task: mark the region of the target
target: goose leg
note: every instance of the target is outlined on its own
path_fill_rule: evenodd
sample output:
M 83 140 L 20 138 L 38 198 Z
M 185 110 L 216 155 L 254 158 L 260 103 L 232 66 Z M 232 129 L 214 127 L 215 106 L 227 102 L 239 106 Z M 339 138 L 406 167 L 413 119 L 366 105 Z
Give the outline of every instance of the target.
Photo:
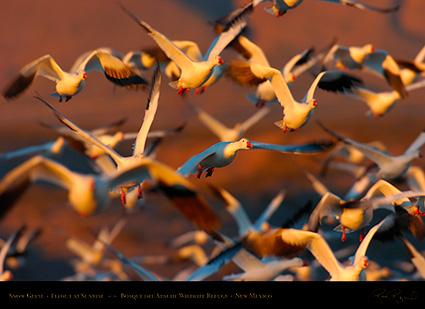
M 179 95 L 184 95 L 182 94 L 189 91 L 189 89 L 187 88 L 180 87 L 177 93 Z
M 365 230 L 363 227 L 361 233 L 359 237 L 360 242 L 363 241 L 363 240 L 365 236 Z
M 216 168 L 212 167 L 207 170 L 207 174 L 206 174 L 205 178 L 210 177 L 211 177 L 215 169 Z
M 121 188 L 121 198 L 122 204 L 126 205 L 124 204 L 126 204 L 126 199 L 125 192 L 123 188 Z
M 140 185 L 139 183 L 138 190 L 138 199 L 142 199 L 143 197 L 142 190 Z
M 346 227 L 342 226 L 342 234 L 341 241 L 344 242 L 345 242 L 346 238 L 346 235 L 345 228 Z
M 198 179 L 200 179 L 200 177 L 203 171 L 203 167 L 200 165 L 199 167 L 199 171 L 196 177 Z

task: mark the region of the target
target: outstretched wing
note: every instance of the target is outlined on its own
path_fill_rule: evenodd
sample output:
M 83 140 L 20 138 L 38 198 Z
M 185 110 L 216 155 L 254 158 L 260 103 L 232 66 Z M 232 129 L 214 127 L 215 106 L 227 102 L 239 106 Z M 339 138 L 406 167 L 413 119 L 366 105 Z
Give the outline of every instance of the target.
M 16 97 L 27 89 L 31 84 L 37 75 L 39 75 L 56 82 L 62 79 L 64 74 L 62 70 L 52 57 L 49 55 L 45 55 L 28 64 L 22 68 L 19 74 L 3 91 L 3 95 L 6 99 L 10 99 Z
M 203 197 L 199 194 L 194 186 L 184 177 L 166 165 L 150 159 L 144 158 L 140 163 L 125 167 L 121 169 L 111 176 L 110 186 L 113 188 L 129 183 L 140 183 L 146 179 L 153 179 L 158 189 L 169 198 L 178 211 L 187 218 L 189 222 L 213 236 L 217 236 L 215 230 L 220 227 L 220 222 L 218 218 L 211 209 Z
M 133 155 L 139 154 L 143 154 L 145 149 L 146 140 L 150 129 L 152 124 L 155 117 L 158 106 L 160 90 L 161 78 L 161 74 L 159 64 L 158 64 L 153 75 L 152 80 L 151 87 L 145 112 L 143 123 L 138 133 L 134 146 Z
M 275 151 L 283 153 L 302 154 L 315 154 L 323 152 L 333 145 L 333 143 L 312 143 L 296 145 L 280 145 L 263 143 L 259 142 L 251 141 L 252 149 L 257 150 L 261 149 L 262 150 L 266 150 Z
M 101 49 L 97 49 L 92 51 L 77 67 L 76 72 L 83 71 L 87 72 L 94 71 L 98 71 L 103 73 L 107 79 L 113 83 L 121 86 L 130 88 L 134 87 L 136 88 L 141 85 L 145 85 L 148 83 L 134 71 L 126 64 L 122 60 L 107 52 Z

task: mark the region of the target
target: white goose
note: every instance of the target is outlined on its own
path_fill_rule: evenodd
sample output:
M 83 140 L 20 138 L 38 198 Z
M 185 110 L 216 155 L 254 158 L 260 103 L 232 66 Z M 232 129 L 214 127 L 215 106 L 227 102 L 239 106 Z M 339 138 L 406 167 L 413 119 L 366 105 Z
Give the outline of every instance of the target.
M 390 91 L 378 92 L 373 91 L 370 89 L 360 87 L 358 88 L 354 88 L 349 91 L 343 93 L 348 96 L 363 102 L 369 107 L 369 111 L 365 114 L 373 117 L 376 119 L 385 115 L 394 108 L 395 104 L 402 98 L 398 91 L 394 90 Z M 410 84 L 404 87 L 407 93 L 425 87 L 425 81 L 423 80 Z
M 243 248 L 233 257 L 232 261 L 244 271 L 240 273 L 223 276 L 223 280 L 244 281 L 268 281 L 272 280 L 285 270 L 292 267 L 301 267 L 305 265 L 304 261 L 300 258 L 296 257 L 289 259 L 278 259 L 270 261 L 263 262 Z
M 200 178 L 201 174 L 206 170 L 206 177 L 211 176 L 215 168 L 224 167 L 232 163 L 235 158 L 238 151 L 243 150 L 256 150 L 260 149 L 264 150 L 275 151 L 283 153 L 300 154 L 312 154 L 319 153 L 325 150 L 330 145 L 322 144 L 286 145 L 276 145 L 257 142 L 252 142 L 245 138 L 243 138 L 235 142 L 222 142 L 215 144 L 204 151 L 192 157 L 188 161 L 178 168 L 177 172 L 186 177 L 192 174 L 197 174 L 197 178 Z
M 392 56 L 388 52 L 384 50 L 375 50 L 367 56 L 366 60 L 362 63 L 362 69 L 369 70 L 381 77 L 385 78 L 387 82 L 393 90 L 397 92 L 401 99 L 407 96 L 407 94 L 404 83 L 403 83 L 399 66 Z
M 285 190 L 281 190 L 273 199 L 264 210 L 257 219 L 253 223 L 250 219 L 244 208 L 236 198 L 223 188 L 216 186 L 211 185 L 212 192 L 220 199 L 225 203 L 226 210 L 228 211 L 235 221 L 238 227 L 238 233 L 240 238 L 242 238 L 250 231 L 255 231 L 259 232 L 268 229 L 269 227 L 268 221 L 270 218 L 276 211 L 281 204 L 286 194 Z
M 352 70 L 360 68 L 362 64 L 366 61 L 369 55 L 375 51 L 375 47 L 371 44 L 367 44 L 363 46 L 343 46 L 336 43 L 328 52 L 326 56 L 323 59 L 323 65 L 325 66 L 331 63 L 336 66 L 337 69 L 345 70 Z
M 268 2 L 273 2 L 273 6 L 267 7 L 266 6 L 265 11 L 274 16 L 279 17 L 286 13 L 287 11 L 295 8 L 299 6 L 304 0 L 264 0 L 259 3 Z M 379 8 L 361 3 L 353 0 L 315 0 L 320 1 L 333 3 L 357 8 L 357 9 L 374 11 L 382 13 L 388 13 L 396 11 L 399 9 L 399 5 L 394 7 L 386 8 Z
M 183 51 L 174 44 L 164 35 L 153 28 L 148 24 L 138 18 L 124 7 L 121 8 L 141 26 L 142 26 L 171 60 L 180 68 L 181 72 L 180 76 L 178 80 L 170 83 L 171 87 L 178 89 L 178 94 L 182 94 L 192 88 L 199 88 L 210 76 L 214 67 L 224 63 L 219 55 L 222 51 L 240 32 L 246 25 L 252 12 L 252 6 L 250 5 L 232 21 L 230 26 L 217 37 L 210 46 L 202 61 L 194 61 L 187 56 Z
M 75 133 L 76 136 L 85 143 L 95 146 L 111 157 L 116 164 L 118 170 L 139 163 L 143 158 L 147 136 L 154 119 L 158 107 L 161 79 L 161 75 L 159 67 L 158 65 L 152 77 L 151 89 L 150 90 L 144 118 L 142 125 L 137 135 L 133 150 L 133 154 L 131 156 L 125 157 L 119 154 L 113 149 L 103 143 L 97 138 L 89 132 L 82 129 L 68 119 L 40 97 L 35 97 L 44 103 L 54 114 L 58 119 Z M 125 203 L 125 192 L 130 188 L 121 188 L 122 198 L 124 205 Z M 140 186 L 138 188 L 139 192 L 139 196 L 141 196 L 141 191 Z
M 264 106 L 268 102 L 276 102 L 276 95 L 270 83 L 268 80 L 264 81 L 250 78 L 247 80 L 247 76 L 239 69 L 238 62 L 231 61 L 228 69 L 225 74 L 243 86 L 257 86 L 256 94 L 248 94 L 246 97 L 258 107 Z M 249 63 L 270 66 L 269 62 L 261 47 L 260 47 L 245 36 L 239 35 L 236 40 L 238 44 L 238 51 Z M 285 66 L 282 72 L 287 83 L 292 83 L 295 79 L 295 75 L 291 74 L 291 70 L 295 64 L 303 55 L 300 54 L 293 57 Z
M 120 59 L 101 49 L 98 49 L 84 54 L 83 58 L 78 60 L 79 64 L 74 64 L 75 71 L 67 72 L 61 69 L 51 55 L 45 55 L 28 64 L 22 68 L 18 77 L 13 80 L 9 86 L 4 89 L 3 96 L 7 99 L 14 98 L 26 90 L 31 84 L 37 75 L 42 76 L 56 83 L 56 91 L 50 96 L 58 97 L 60 102 L 64 99 L 67 101 L 80 92 L 84 87 L 88 72 L 93 71 L 97 71 L 102 72 L 109 81 L 120 86 L 130 88 L 148 84 L 147 82 L 126 65 Z
M 400 70 L 400 74 L 402 81 L 404 85 L 409 85 L 417 81 L 419 77 L 425 75 L 425 46 L 424 45 L 420 51 L 417 54 L 413 60 L 405 60 L 397 59 L 395 60 L 401 69 Z
M 338 139 L 355 148 L 362 152 L 366 157 L 374 162 L 378 165 L 378 171 L 373 176 L 377 179 L 382 178 L 388 180 L 397 178 L 403 176 L 410 166 L 413 160 L 422 157 L 420 149 L 425 143 L 425 131 L 421 132 L 415 140 L 411 144 L 402 155 L 396 156 L 391 156 L 391 155 L 378 150 L 374 148 L 342 136 L 330 130 L 319 123 L 320 126 L 327 132 Z
M 218 219 L 191 183 L 169 167 L 156 161 L 146 158 L 130 166 L 124 167 L 111 174 L 98 175 L 94 174 L 83 174 L 72 171 L 60 163 L 38 156 L 26 161 L 6 174 L 0 182 L 0 200 L 3 206 L 0 215 L 4 214 L 31 183 L 39 180 L 43 180 L 68 190 L 68 199 L 73 208 L 82 216 L 86 216 L 97 213 L 104 209 L 110 201 L 110 192 L 125 186 L 136 186 L 147 179 L 153 179 L 159 188 L 172 202 L 175 207 L 194 225 L 210 234 L 220 225 Z
M 199 120 L 206 126 L 219 138 L 221 142 L 226 142 L 235 141 L 241 139 L 245 134 L 248 129 L 254 125 L 264 117 L 270 112 L 270 108 L 264 108 L 259 110 L 250 117 L 241 123 L 236 123 L 232 129 L 228 127 L 198 106 L 193 104 L 188 103 L 189 105 L 196 114 Z
M 345 266 L 338 261 L 325 239 L 318 233 L 308 231 L 293 229 L 280 229 L 272 230 L 262 235 L 245 240 L 244 244 L 248 249 L 254 249 L 261 256 L 273 255 L 278 256 L 286 255 L 289 252 L 296 252 L 300 253 L 306 249 L 308 249 L 322 266 L 326 269 L 330 276 L 330 281 L 358 281 L 365 278 L 361 275 L 364 269 L 368 267 L 369 263 L 366 254 L 370 242 L 377 231 L 387 220 L 386 218 L 370 229 L 358 248 L 349 266 Z
M 58 155 L 62 152 L 66 143 L 65 139 L 62 137 L 58 137 L 56 140 L 39 145 L 30 146 L 5 153 L 0 154 L 0 161 L 5 160 L 11 160 L 11 159 L 25 156 L 29 156 L 39 154 L 46 156 Z
M 270 67 L 257 64 L 252 64 L 244 62 L 238 62 L 239 69 L 245 76 L 249 76 L 256 80 L 270 80 L 272 86 L 279 102 L 283 108 L 283 120 L 274 123 L 281 128 L 283 132 L 290 131 L 294 131 L 302 127 L 309 122 L 314 110 L 317 106 L 317 102 L 314 98 L 314 94 L 317 87 L 329 91 L 336 92 L 340 92 L 353 87 L 362 81 L 338 71 L 324 71 L 318 74 L 301 102 L 297 102 L 294 98 L 283 76 L 281 71 Z
M 310 216 L 308 223 L 310 230 L 317 231 L 318 227 L 324 217 L 329 216 L 336 217 L 340 224 L 334 229 L 342 232 L 342 236 L 341 240 L 345 241 L 347 233 L 355 230 L 362 229 L 360 240 L 364 238 L 364 228 L 370 223 L 373 218 L 373 214 L 376 209 L 384 209 L 394 213 L 406 213 L 402 211 L 407 211 L 405 219 L 416 226 L 412 231 L 417 237 L 422 238 L 423 231 L 416 219 L 407 214 L 414 215 L 419 208 L 413 205 L 407 197 L 415 197 L 423 195 L 424 191 L 416 192 L 412 191 L 402 192 L 389 183 L 384 180 L 380 180 L 371 187 L 364 197 L 359 200 L 351 201 L 347 201 L 332 193 L 321 188 L 319 194 L 323 194 L 321 199 Z M 322 184 L 310 174 L 309 180 L 312 181 L 314 187 L 318 188 Z

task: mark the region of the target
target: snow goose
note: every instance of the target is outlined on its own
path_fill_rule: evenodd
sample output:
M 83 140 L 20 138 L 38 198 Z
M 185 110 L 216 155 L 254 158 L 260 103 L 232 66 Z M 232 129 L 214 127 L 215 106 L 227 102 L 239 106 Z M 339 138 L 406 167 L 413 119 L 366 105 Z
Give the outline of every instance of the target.
M 214 195 L 224 202 L 226 209 L 231 215 L 235 221 L 238 227 L 238 234 L 241 239 L 250 231 L 261 231 L 267 229 L 263 226 L 267 225 L 268 221 L 270 218 L 281 204 L 285 196 L 285 190 L 282 190 L 278 193 L 254 222 L 251 221 L 242 204 L 232 195 L 228 191 L 223 188 L 216 186 L 210 185 L 211 189 Z
M 328 52 L 322 61 L 323 65 L 325 66 L 331 63 L 336 66 L 337 69 L 348 70 L 352 70 L 360 68 L 363 63 L 365 62 L 369 55 L 375 51 L 375 49 L 372 44 L 367 44 L 363 46 L 343 46 L 339 44 L 335 44 Z
M 230 262 L 235 255 L 241 250 L 243 244 L 239 243 L 235 244 L 231 243 L 227 243 L 228 247 L 226 249 L 224 243 L 220 245 L 223 247 L 221 252 L 214 257 L 205 265 L 199 268 L 190 275 L 187 279 L 187 281 L 200 281 L 215 273 L 221 269 L 225 265 Z M 224 236 L 221 237 L 225 240 Z
M 10 159 L 26 156 L 30 156 L 38 154 L 45 156 L 49 156 L 56 155 L 60 154 L 63 150 L 66 143 L 65 139 L 62 137 L 56 138 L 56 140 L 39 145 L 30 146 L 5 153 L 0 154 L 0 161 L 5 160 L 12 160 Z
M 350 172 L 354 175 L 356 179 L 360 178 L 367 171 L 375 165 L 374 163 L 365 166 L 361 165 L 366 159 L 363 153 L 355 148 L 343 142 L 339 142 L 331 151 L 329 151 L 323 165 L 321 172 L 321 176 L 325 176 L 327 172 L 329 167 L 331 167 Z M 387 153 L 388 149 L 386 145 L 380 141 L 376 140 L 366 144 L 371 147 L 375 148 L 382 152 Z M 347 162 L 339 162 L 333 161 L 338 158 L 342 158 Z
M 171 200 L 173 205 L 193 224 L 211 235 L 220 224 L 219 220 L 191 183 L 168 166 L 153 160 L 146 158 L 130 166 L 124 167 L 111 174 L 102 175 L 90 174 L 83 174 L 72 171 L 60 163 L 38 156 L 26 161 L 6 174 L 0 182 L 0 200 L 3 206 L 1 210 L 3 215 L 31 183 L 38 180 L 43 180 L 68 190 L 68 199 L 73 208 L 82 216 L 86 216 L 97 213 L 106 207 L 110 200 L 110 192 L 123 187 L 133 187 L 148 179 L 153 179 L 160 191 Z
M 265 11 L 274 16 L 279 17 L 286 13 L 287 11 L 296 8 L 305 0 L 263 0 L 259 3 L 267 2 L 271 2 L 273 1 L 273 5 L 265 8 Z M 328 2 L 347 6 L 354 7 L 358 9 L 364 10 L 368 10 L 383 13 L 388 13 L 393 12 L 398 10 L 400 6 L 398 5 L 393 7 L 385 8 L 380 8 L 368 5 L 352 0 L 315 0 L 318 1 Z
M 395 104 L 400 100 L 404 98 L 400 96 L 400 94 L 396 90 L 379 92 L 376 92 L 370 89 L 360 87 L 344 92 L 344 94 L 357 100 L 362 101 L 367 105 L 369 109 L 366 114 L 367 116 L 371 116 L 376 119 L 385 115 L 394 108 Z M 410 93 L 411 91 L 423 88 L 425 86 L 425 82 L 422 80 L 417 82 L 410 84 L 404 87 L 407 93 Z
M 412 243 L 411 243 L 404 237 L 400 237 L 410 257 L 411 261 L 420 275 L 422 279 L 425 279 L 425 257 L 414 247 Z
M 408 85 L 417 81 L 419 77 L 425 75 L 425 62 L 424 64 L 425 56 L 425 45 L 417 54 L 414 60 L 407 60 L 395 59 L 396 63 L 400 66 L 400 74 L 402 81 L 404 85 Z
M 99 266 L 104 259 L 106 249 L 105 245 L 110 245 L 112 242 L 118 235 L 126 223 L 126 219 L 119 219 L 115 224 L 110 230 L 107 228 L 101 228 L 93 245 L 90 245 L 84 241 L 76 237 L 72 236 L 68 237 L 65 243 L 66 247 L 73 253 L 79 257 L 77 264 L 81 263 L 92 266 Z
M 123 264 L 128 266 L 144 281 L 160 281 L 160 278 L 159 278 L 141 266 L 127 258 L 121 253 L 117 250 L 111 246 L 107 244 L 104 244 L 108 251 L 109 251 L 117 257 Z
M 206 170 L 206 177 L 211 176 L 215 168 L 224 167 L 232 163 L 235 158 L 238 151 L 243 150 L 256 150 L 260 149 L 264 150 L 275 151 L 283 153 L 300 154 L 314 154 L 322 152 L 330 145 L 328 144 L 313 143 L 300 145 L 276 145 L 250 141 L 245 138 L 243 138 L 235 142 L 222 142 L 215 144 L 204 151 L 192 157 L 177 170 L 180 174 L 187 177 L 192 174 L 197 174 L 197 178 L 200 178 L 201 174 Z
M 269 108 L 260 109 L 250 117 L 241 123 L 236 123 L 233 128 L 229 128 L 222 123 L 211 115 L 196 105 L 188 103 L 189 105 L 196 114 L 199 120 L 206 126 L 219 138 L 221 142 L 232 142 L 241 139 L 249 128 L 254 125 L 264 117 L 270 112 Z
M 281 106 L 283 107 L 283 120 L 274 123 L 281 128 L 283 132 L 290 131 L 294 131 L 308 123 L 313 114 L 314 109 L 317 107 L 317 102 L 314 98 L 314 94 L 317 87 L 327 91 L 337 92 L 341 92 L 347 89 L 354 87 L 362 81 L 338 71 L 324 71 L 318 74 L 301 102 L 297 102 L 294 98 L 283 76 L 281 71 L 270 67 L 257 64 L 252 64 L 244 62 L 235 62 L 234 65 L 239 67 L 238 71 L 242 72 L 247 84 L 254 82 L 270 80 L 272 86 Z
M 407 93 L 401 78 L 400 74 L 400 69 L 397 63 L 391 55 L 387 51 L 383 50 L 375 50 L 367 56 L 365 60 L 362 64 L 361 68 L 366 70 L 370 70 L 380 76 L 385 78 L 391 88 L 399 94 L 400 98 L 403 98 L 407 96 Z
M 257 79 L 251 78 L 247 81 L 247 77 L 244 73 L 243 68 L 240 67 L 238 62 L 231 61 L 228 70 L 226 71 L 226 75 L 243 86 L 256 86 L 257 88 L 255 94 L 248 94 L 246 97 L 258 107 L 277 102 L 276 95 L 272 86 L 271 85 L 269 80 L 264 81 L 261 79 Z M 312 49 L 309 49 L 292 57 L 285 65 L 282 70 L 285 81 L 289 85 L 301 74 L 314 65 L 315 61 L 307 59 L 311 56 Z M 270 65 L 268 60 L 262 49 L 260 47 L 243 35 L 239 35 L 236 40 L 238 44 L 238 51 L 250 64 L 258 64 L 269 67 Z M 298 63 L 308 63 L 308 65 L 304 65 L 302 69 L 298 69 L 296 75 L 292 72 Z
M 67 101 L 80 92 L 84 87 L 88 72 L 93 71 L 98 71 L 104 73 L 105 77 L 113 83 L 123 87 L 133 88 L 148 84 L 147 82 L 126 65 L 118 58 L 100 49 L 89 52 L 87 56 L 80 59 L 81 63 L 74 65 L 75 70 L 69 72 L 63 71 L 50 54 L 45 55 L 28 64 L 22 68 L 18 77 L 13 80 L 9 86 L 4 89 L 3 96 L 7 99 L 14 98 L 26 90 L 31 84 L 37 75 L 42 76 L 56 83 L 56 91 L 50 96 L 58 97 L 60 102 L 64 99 Z
M 124 167 L 128 167 L 141 161 L 143 158 L 147 136 L 154 119 L 158 107 L 160 91 L 161 77 L 162 76 L 158 65 L 153 75 L 151 86 L 146 107 L 144 119 L 138 133 L 134 144 L 133 153 L 131 156 L 125 157 L 119 154 L 110 147 L 101 142 L 101 141 L 89 132 L 82 129 L 55 109 L 48 103 L 40 97 L 34 97 L 41 101 L 53 112 L 55 116 L 73 132 L 75 136 L 84 142 L 90 144 L 99 148 L 109 155 L 110 155 L 117 165 L 118 170 Z M 125 200 L 124 191 L 122 197 L 125 205 Z M 141 192 L 139 188 L 139 193 L 141 196 Z
M 401 156 L 392 156 L 382 152 L 374 148 L 342 136 L 326 128 L 323 124 L 319 123 L 320 126 L 327 132 L 338 139 L 355 148 L 362 152 L 366 157 L 374 162 L 378 165 L 378 171 L 372 176 L 376 179 L 382 178 L 388 180 L 394 179 L 403 176 L 410 166 L 413 160 L 422 157 L 420 149 L 425 143 L 425 131 L 422 131 Z
M 385 222 L 386 218 L 370 229 L 362 242 L 359 246 L 349 266 L 345 266 L 338 261 L 325 239 L 319 234 L 314 232 L 294 229 L 281 229 L 273 230 L 264 235 L 260 235 L 250 240 L 249 238 L 244 241 L 244 245 L 248 250 L 253 249 L 261 256 L 273 255 L 278 256 L 286 255 L 290 252 L 294 253 L 294 251 L 300 253 L 308 249 L 322 266 L 326 269 L 330 276 L 330 281 L 358 281 L 363 278 L 361 274 L 364 269 L 368 267 L 369 263 L 366 254 L 369 245 L 373 237 L 377 231 Z
M 19 239 L 21 231 L 17 231 L 11 235 L 3 245 L 1 248 L 0 253 L 0 281 L 8 281 L 12 279 L 13 275 L 11 271 L 7 270 L 5 270 L 6 259 L 9 251 L 16 240 Z
M 424 192 L 416 192 L 412 191 L 402 192 L 395 188 L 390 184 L 383 180 L 376 183 L 361 200 L 347 201 L 330 192 L 325 193 L 311 214 L 308 223 L 310 231 L 317 231 L 319 225 L 324 217 L 331 216 L 336 217 L 340 224 L 334 229 L 342 232 L 341 240 L 345 241 L 347 233 L 355 230 L 362 229 L 360 240 L 364 238 L 364 227 L 370 223 L 373 218 L 373 214 L 376 209 L 383 209 L 400 215 L 406 215 L 404 219 L 408 220 L 412 225 L 412 231 L 417 237 L 422 238 L 424 233 L 424 229 L 420 227 L 413 213 L 418 207 L 413 207 L 408 197 L 413 197 L 422 196 Z M 384 195 L 384 197 L 377 197 L 378 193 Z M 409 217 L 409 212 L 413 212 Z
M 214 67 L 218 65 L 222 65 L 223 61 L 219 55 L 222 51 L 240 32 L 246 25 L 252 12 L 252 6 L 250 5 L 231 22 L 230 26 L 217 37 L 212 43 L 201 61 L 194 61 L 187 56 L 183 51 L 174 44 L 164 35 L 153 28 L 148 24 L 140 19 L 123 7 L 121 8 L 144 29 L 155 40 L 158 45 L 172 61 L 174 61 L 181 71 L 179 79 L 170 83 L 171 87 L 178 89 L 178 94 L 182 94 L 192 88 L 199 88 L 210 76 Z
M 263 262 L 249 252 L 242 248 L 233 258 L 232 260 L 236 265 L 244 271 L 240 273 L 223 276 L 223 280 L 244 281 L 268 281 L 272 280 L 285 270 L 292 267 L 301 267 L 305 265 L 304 261 L 300 258 L 296 257 L 289 259 L 278 259 L 270 261 Z

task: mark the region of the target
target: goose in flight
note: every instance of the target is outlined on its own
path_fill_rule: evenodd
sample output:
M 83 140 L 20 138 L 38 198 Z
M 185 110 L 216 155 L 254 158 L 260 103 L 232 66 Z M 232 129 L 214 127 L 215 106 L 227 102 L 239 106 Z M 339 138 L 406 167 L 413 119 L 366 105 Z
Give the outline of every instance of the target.
M 417 81 L 419 77 L 425 75 L 425 62 L 424 64 L 425 56 L 425 47 L 424 45 L 417 54 L 413 60 L 395 59 L 396 63 L 400 66 L 400 74 L 402 81 L 404 85 L 409 85 Z
M 244 79 L 247 85 L 256 83 L 260 80 L 265 81 L 269 79 L 279 102 L 283 109 L 283 119 L 274 123 L 284 132 L 297 130 L 307 124 L 311 118 L 314 110 L 317 106 L 317 102 L 314 98 L 314 94 L 317 87 L 327 91 L 338 92 L 343 92 L 344 90 L 352 88 L 361 83 L 359 79 L 353 77 L 345 74 L 339 71 L 324 71 L 318 74 L 305 95 L 301 102 L 296 101 L 293 96 L 290 89 L 287 84 L 281 71 L 267 66 L 245 62 L 234 62 L 233 65 Z
M 56 83 L 56 91 L 50 95 L 59 98 L 60 103 L 64 98 L 66 102 L 83 89 L 89 72 L 94 71 L 102 72 L 109 81 L 120 86 L 130 88 L 135 88 L 148 84 L 145 80 L 138 75 L 128 66 L 123 63 L 122 60 L 101 49 L 90 51 L 85 57 L 78 60 L 71 72 L 64 71 L 56 62 L 51 55 L 45 55 L 33 61 L 22 68 L 19 74 L 3 91 L 3 96 L 7 99 L 11 99 L 23 93 L 32 83 L 36 76 L 42 76 Z
M 362 87 L 357 87 L 343 93 L 346 95 L 357 100 L 362 101 L 367 105 L 369 109 L 366 114 L 367 116 L 371 116 L 376 119 L 385 115 L 394 108 L 396 103 L 403 98 L 398 91 L 394 90 L 388 91 L 378 92 Z M 425 80 L 421 80 L 416 82 L 409 84 L 404 87 L 407 93 L 425 87 Z
M 328 191 L 322 190 L 323 196 L 311 214 L 308 223 L 309 229 L 316 232 L 324 217 L 329 216 L 336 217 L 340 224 L 334 229 L 342 232 L 341 240 L 345 241 L 346 237 L 346 233 L 361 229 L 360 242 L 364 237 L 364 227 L 369 224 L 373 218 L 373 214 L 376 209 L 384 209 L 399 215 L 405 215 L 403 218 L 411 224 L 411 229 L 417 238 L 423 238 L 425 233 L 422 222 L 422 228 L 420 222 L 423 221 L 414 215 L 419 208 L 412 205 L 408 198 L 420 196 L 425 192 L 420 192 L 410 191 L 402 192 L 384 180 L 380 180 L 369 189 L 364 197 L 358 200 L 351 200 L 347 201 Z M 317 188 L 320 184 L 316 178 L 313 182 Z
M 274 16 L 279 17 L 286 13 L 289 10 L 294 9 L 300 5 L 304 0 L 263 0 L 258 2 L 260 3 L 269 2 L 273 2 L 273 5 L 265 8 L 265 11 Z M 388 13 L 396 11 L 399 9 L 400 5 L 392 7 L 386 8 L 380 8 L 368 5 L 357 1 L 351 0 L 315 0 L 320 1 L 338 4 L 346 6 L 354 7 L 358 9 L 364 10 L 368 10 L 383 13 Z
M 211 75 L 215 66 L 225 63 L 219 55 L 223 50 L 242 30 L 246 25 L 253 9 L 251 4 L 245 10 L 235 17 L 227 29 L 220 34 L 212 43 L 201 61 L 192 61 L 186 54 L 164 35 L 153 28 L 148 24 L 140 19 L 123 7 L 121 8 L 144 29 L 155 40 L 158 45 L 171 60 L 180 68 L 181 72 L 178 80 L 170 83 L 171 87 L 178 89 L 179 96 L 191 88 L 197 88 L 203 85 Z
M 122 186 L 135 186 L 147 179 L 153 179 L 157 186 L 172 202 L 175 207 L 191 222 L 196 226 L 211 235 L 214 229 L 218 228 L 220 224 L 218 219 L 191 183 L 168 166 L 153 160 L 146 158 L 130 166 L 126 166 L 110 174 L 83 174 L 72 171 L 65 166 L 59 163 L 41 156 L 35 156 L 15 168 L 5 175 L 0 182 L 0 200 L 1 204 L 0 215 L 4 214 L 31 183 L 40 180 L 46 181 L 52 184 L 68 190 L 68 199 L 73 208 L 83 217 L 101 212 L 110 203 L 110 192 Z
M 331 62 L 337 69 L 344 70 L 352 70 L 359 69 L 376 74 L 381 77 L 385 78 L 387 82 L 393 90 L 395 90 L 401 98 L 406 97 L 407 93 L 402 81 L 400 68 L 392 56 L 386 50 L 376 50 L 372 44 L 367 44 L 363 46 L 344 46 L 337 44 L 335 44 L 323 59 L 323 65 L 326 67 Z
M 366 236 L 359 246 L 353 258 L 350 259 L 351 263 L 348 267 L 337 260 L 332 250 L 326 241 L 319 233 L 308 231 L 289 228 L 287 229 L 279 229 L 271 230 L 263 234 L 253 235 L 247 238 L 242 242 L 244 247 L 258 256 L 266 256 L 271 255 L 278 256 L 284 256 L 298 254 L 307 249 L 311 252 L 316 259 L 326 270 L 329 273 L 331 281 L 358 281 L 364 278 L 361 274 L 369 265 L 368 259 L 366 255 L 367 250 L 372 239 L 375 234 L 382 226 L 386 224 L 387 217 L 378 224 L 372 227 L 368 232 Z
M 215 168 L 224 167 L 232 163 L 235 158 L 238 151 L 243 150 L 256 150 L 260 149 L 264 150 L 275 151 L 283 153 L 300 154 L 314 154 L 322 152 L 328 148 L 330 144 L 325 144 L 313 143 L 301 145 L 277 145 L 251 141 L 245 138 L 243 138 L 235 142 L 222 142 L 215 144 L 204 151 L 192 157 L 187 161 L 182 166 L 178 168 L 177 172 L 186 177 L 192 174 L 196 174 L 198 179 L 199 179 L 203 172 L 206 171 L 206 177 L 212 176 Z
M 242 238 L 250 231 L 256 231 L 258 232 L 267 229 L 269 225 L 268 221 L 270 218 L 276 211 L 281 204 L 286 194 L 285 190 L 281 190 L 273 199 L 254 222 L 251 221 L 249 217 L 242 204 L 233 196 L 227 191 L 223 188 L 216 186 L 211 185 L 211 189 L 214 195 L 218 198 L 224 202 L 226 209 L 234 219 L 238 227 L 238 233 L 240 238 Z
M 245 134 L 248 129 L 254 125 L 269 113 L 271 109 L 267 108 L 268 107 L 259 110 L 250 117 L 241 123 L 236 123 L 232 129 L 228 127 L 198 106 L 190 103 L 188 103 L 189 105 L 196 114 L 199 120 L 215 134 L 219 138 L 221 142 L 231 142 L 236 141 L 242 138 Z
M 387 180 L 395 179 L 404 175 L 410 166 L 413 160 L 423 157 L 419 149 L 425 144 L 425 131 L 422 131 L 414 141 L 410 145 L 402 155 L 396 156 L 392 156 L 377 149 L 367 145 L 342 136 L 325 127 L 322 123 L 318 124 L 327 132 L 333 136 L 360 151 L 369 159 L 378 165 L 378 170 L 373 176 L 377 179 L 381 178 Z
M 160 91 L 161 77 L 162 76 L 158 65 L 153 74 L 152 80 L 143 122 L 138 133 L 135 141 L 132 155 L 126 157 L 119 154 L 115 150 L 101 142 L 98 138 L 91 133 L 82 129 L 67 118 L 40 97 L 34 97 L 41 101 L 53 112 L 55 116 L 73 132 L 77 138 L 84 142 L 97 147 L 112 158 L 116 164 L 118 170 L 124 167 L 128 167 L 141 161 L 143 158 L 147 136 L 154 119 L 158 107 Z M 121 188 L 122 198 L 123 204 L 125 204 L 125 193 L 127 189 Z M 141 190 L 139 185 L 139 195 L 141 198 Z

